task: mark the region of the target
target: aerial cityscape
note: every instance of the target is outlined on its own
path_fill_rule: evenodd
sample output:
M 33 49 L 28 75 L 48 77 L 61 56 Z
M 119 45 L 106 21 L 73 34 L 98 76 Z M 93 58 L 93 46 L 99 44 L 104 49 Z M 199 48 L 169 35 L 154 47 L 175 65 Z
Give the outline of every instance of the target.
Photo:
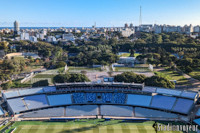
M 179 132 L 200 132 L 200 101 L 199 97 L 200 85 L 200 19 L 199 2 L 192 0 L 190 1 L 182 0 L 182 6 L 174 6 L 181 3 L 177 1 L 168 0 L 175 4 L 173 5 L 166 1 L 154 0 L 150 2 L 147 0 L 127 0 L 126 2 L 122 0 L 98 0 L 94 1 L 90 0 L 78 0 L 42 1 L 36 0 L 33 2 L 22 0 L 18 2 L 11 0 L 6 1 L 0 1 L 0 5 L 4 5 L 0 10 L 0 12 L 4 12 L 9 5 L 9 10 L 0 16 L 0 132 L 5 133 L 97 133 L 136 133 Z

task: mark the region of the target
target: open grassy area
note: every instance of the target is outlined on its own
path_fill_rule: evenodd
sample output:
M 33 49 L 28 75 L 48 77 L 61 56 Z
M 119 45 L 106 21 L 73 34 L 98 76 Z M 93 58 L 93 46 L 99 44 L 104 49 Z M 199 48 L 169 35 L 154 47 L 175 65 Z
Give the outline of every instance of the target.
M 42 72 L 41 74 L 49 74 L 49 75 L 53 74 L 53 75 L 57 74 L 64 73 L 64 67 L 61 68 L 53 69 Z
M 191 85 L 187 82 L 189 81 L 185 78 L 183 78 L 185 77 L 176 71 L 173 71 L 168 68 L 165 68 L 164 70 L 157 72 L 158 71 L 153 72 L 157 75 L 167 78 L 169 80 L 175 80 L 178 82 L 175 84 L 180 85 Z
M 121 120 L 116 120 L 106 121 L 102 119 L 97 119 L 93 120 L 86 120 L 63 122 L 50 122 L 34 121 L 30 121 L 16 122 L 12 127 L 12 129 L 16 127 L 16 129 L 14 133 L 78 133 L 76 132 L 81 133 L 155 133 L 155 131 L 153 127 L 151 126 L 155 123 L 153 121 L 145 122 L 133 122 L 135 123 L 129 122 L 124 122 Z M 166 132 L 169 133 L 171 132 Z
M 97 68 L 83 67 L 75 67 L 71 66 L 69 67 L 68 68 L 68 72 L 72 72 L 73 74 L 73 72 L 80 73 L 82 71 L 93 72 L 97 71 L 101 71 L 101 68 Z
M 115 67 L 115 71 L 120 72 L 125 72 L 129 71 L 138 72 L 150 72 L 150 70 L 148 68 L 144 67 L 145 68 L 139 67 L 135 68 L 127 67 Z
M 130 55 L 130 53 L 124 53 L 119 56 L 121 57 L 129 57 Z M 136 57 L 142 54 L 136 53 L 133 55 Z
M 200 68 L 196 69 L 194 69 L 194 71 L 188 74 L 190 75 L 190 76 L 196 79 L 200 80 Z
M 36 82 L 39 81 L 44 80 L 48 80 L 48 81 L 50 85 L 53 84 L 53 78 L 57 75 L 55 74 L 37 74 L 37 75 L 32 78 L 32 79 L 27 82 L 27 83 L 31 84 Z
M 30 72 L 34 70 L 40 69 L 42 66 L 38 65 L 31 65 L 27 67 L 26 67 L 24 71 L 23 72 L 23 73 Z

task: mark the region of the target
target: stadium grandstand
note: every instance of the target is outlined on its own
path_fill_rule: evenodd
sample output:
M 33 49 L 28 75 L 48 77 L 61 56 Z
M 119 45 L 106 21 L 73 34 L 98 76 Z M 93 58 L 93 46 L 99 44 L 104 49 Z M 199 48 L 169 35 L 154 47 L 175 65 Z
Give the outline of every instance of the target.
M 147 87 L 142 84 L 112 83 L 66 83 L 62 84 L 55 84 L 55 86 L 50 86 L 37 88 L 23 89 L 19 89 L 8 91 L 2 91 L 2 95 L 5 105 L 2 110 L 0 107 L 0 115 L 4 115 L 4 110 L 15 117 L 19 119 L 25 119 L 42 118 L 46 119 L 57 118 L 93 118 L 107 118 L 128 119 L 132 119 L 147 118 L 151 120 L 179 121 L 185 121 L 189 122 L 194 119 L 200 117 L 200 110 L 197 109 L 197 101 L 199 97 L 198 92 L 190 91 L 184 91 L 172 89 L 152 87 Z

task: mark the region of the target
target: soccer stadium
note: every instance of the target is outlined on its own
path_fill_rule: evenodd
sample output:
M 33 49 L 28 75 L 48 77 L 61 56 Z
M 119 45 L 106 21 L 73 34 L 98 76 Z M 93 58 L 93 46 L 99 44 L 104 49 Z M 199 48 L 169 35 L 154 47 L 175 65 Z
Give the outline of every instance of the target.
M 75 123 L 77 122 L 83 128 L 84 122 L 88 124 L 85 128 L 89 130 L 92 128 L 98 128 L 99 132 L 101 128 L 95 126 L 107 123 L 114 130 L 107 129 L 106 132 L 145 132 L 150 131 L 155 132 L 152 126 L 154 122 L 172 122 L 190 125 L 200 125 L 200 111 L 198 105 L 198 100 L 199 96 L 198 92 L 190 91 L 186 91 L 154 87 L 147 87 L 142 84 L 128 83 L 93 83 L 88 82 L 83 83 L 70 83 L 56 84 L 53 86 L 42 87 L 38 88 L 20 89 L 2 92 L 3 101 L 2 106 L 0 109 L 0 114 L 3 118 L 7 113 L 15 123 L 15 132 L 35 132 L 35 128 L 43 122 L 49 126 L 45 128 L 45 131 L 39 130 L 37 132 L 52 132 L 46 129 L 49 127 L 53 127 L 54 122 L 57 126 L 54 125 L 60 132 L 70 126 L 69 122 L 76 127 Z M 119 128 L 119 123 L 122 123 L 121 130 L 115 130 Z M 141 127 L 145 128 L 140 130 L 141 124 L 145 124 Z M 77 128 L 72 132 L 79 132 Z M 22 127 L 24 121 L 28 122 Z M 58 130 L 52 129 L 55 133 Z M 90 132 L 97 132 L 94 129 Z

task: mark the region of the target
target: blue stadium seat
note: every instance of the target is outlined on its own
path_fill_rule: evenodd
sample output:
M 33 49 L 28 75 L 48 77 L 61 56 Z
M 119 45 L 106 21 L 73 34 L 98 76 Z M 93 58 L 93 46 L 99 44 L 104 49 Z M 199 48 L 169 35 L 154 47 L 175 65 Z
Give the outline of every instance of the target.
M 86 100 L 87 102 L 96 103 L 96 93 L 86 93 Z
M 194 101 L 192 100 L 187 99 L 179 98 L 176 103 L 173 109 L 173 111 L 185 114 L 188 114 L 190 110 L 194 104 Z
M 56 87 L 54 86 L 48 86 L 43 88 L 44 92 L 55 92 L 56 91 Z
M 176 98 L 174 97 L 163 96 L 159 95 L 155 95 L 154 97 L 153 95 L 152 104 L 151 102 L 151 107 L 157 108 L 160 109 L 171 110 L 176 100 Z
M 60 94 L 58 95 L 48 95 L 47 97 L 50 105 L 52 106 L 63 105 L 72 104 L 71 98 L 71 94 Z
M 25 101 L 27 106 L 28 106 L 29 109 L 32 109 L 44 107 L 48 106 L 47 99 L 46 101 L 46 96 L 44 95 L 31 95 L 33 96 L 28 96 L 24 97 L 24 101 Z
M 105 103 L 112 103 L 113 94 L 111 93 L 102 93 L 102 102 Z
M 149 106 L 151 102 L 152 96 L 144 95 L 130 94 L 128 94 L 127 103 L 127 104 L 131 105 L 140 106 L 144 106 L 148 107 Z
M 85 94 L 86 93 L 73 93 L 72 95 L 74 103 L 86 103 Z
M 122 93 L 114 93 L 114 97 L 113 102 L 116 104 L 125 104 L 126 98 L 126 94 Z

